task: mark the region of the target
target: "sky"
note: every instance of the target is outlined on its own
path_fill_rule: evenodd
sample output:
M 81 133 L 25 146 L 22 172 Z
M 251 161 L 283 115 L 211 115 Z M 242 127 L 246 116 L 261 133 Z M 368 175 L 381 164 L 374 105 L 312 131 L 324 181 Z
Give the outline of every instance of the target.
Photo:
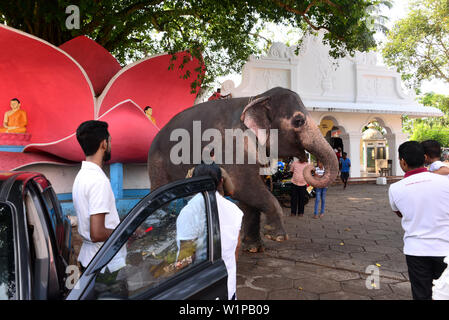
M 387 28 L 391 28 L 395 22 L 405 17 L 408 11 L 409 0 L 392 0 L 394 6 L 390 9 L 386 8 L 380 13 L 390 18 L 389 19 L 389 22 L 386 23 Z M 434 80 L 432 81 L 423 81 L 421 88 L 422 92 L 428 92 L 432 91 L 437 93 L 449 95 L 449 84 L 448 84 L 441 80 Z M 377 40 L 385 39 L 385 35 L 384 37 L 383 34 L 379 34 Z M 382 59 L 380 53 L 378 56 L 378 61 L 382 64 Z
M 382 9 L 380 14 L 388 17 L 390 19 L 385 24 L 389 29 L 393 26 L 395 22 L 405 17 L 408 11 L 409 0 L 391 0 L 393 3 L 393 7 L 389 10 L 386 6 Z M 271 39 L 275 42 L 281 42 L 286 43 L 288 42 L 293 43 L 298 40 L 299 35 L 292 33 L 288 33 L 288 28 L 272 24 L 268 27 L 266 32 L 262 33 L 261 35 Z M 421 90 L 423 93 L 432 91 L 436 93 L 445 94 L 449 95 L 449 85 L 441 80 L 435 80 L 431 81 L 422 81 Z M 231 78 L 234 82 L 237 88 L 241 81 L 241 75 L 237 74 L 233 74 L 219 79 L 220 83 Z M 376 40 L 381 41 L 385 40 L 386 38 L 382 33 L 378 32 L 375 36 Z M 378 64 L 383 65 L 381 54 L 378 52 Z

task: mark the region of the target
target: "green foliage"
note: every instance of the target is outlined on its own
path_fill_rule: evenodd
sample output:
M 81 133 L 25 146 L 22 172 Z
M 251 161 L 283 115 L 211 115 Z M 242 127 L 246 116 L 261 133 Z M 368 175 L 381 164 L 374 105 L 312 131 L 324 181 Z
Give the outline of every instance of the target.
M 375 121 L 371 121 L 370 123 L 374 125 L 375 129 L 379 131 L 380 133 L 385 134 L 387 133 L 385 129 L 385 128 L 382 127 L 379 122 Z M 369 129 L 368 124 L 362 128 L 362 133 Z
M 173 0 L 17 0 L 13 1 L 0 1 L 0 22 L 42 38 L 57 46 L 79 35 L 87 35 L 111 52 L 123 65 L 145 56 L 165 52 L 173 53 L 178 51 L 189 50 L 196 56 L 202 56 L 207 67 L 206 78 L 203 82 L 203 86 L 207 86 L 217 77 L 240 71 L 245 61 L 253 54 L 260 54 L 257 44 L 259 40 L 261 31 L 267 23 L 272 23 L 288 25 L 300 32 L 307 30 L 329 30 L 323 41 L 331 46 L 331 55 L 338 57 L 375 47 L 374 30 L 372 15 L 377 11 L 372 9 L 382 5 L 388 5 L 389 1 L 377 0 L 252 0 L 193 0 L 189 1 Z M 76 5 L 80 8 L 81 18 L 81 28 L 77 30 L 69 30 L 64 26 L 68 15 L 64 12 L 68 5 Z
M 419 142 L 430 139 L 438 141 L 442 147 L 449 147 L 449 128 L 441 125 L 435 125 L 431 126 L 425 123 L 419 123 L 414 126 L 413 133 L 409 140 L 419 141 Z
M 398 71 L 402 73 L 403 78 L 408 86 L 419 86 L 422 80 L 431 80 L 435 78 L 443 80 L 449 84 L 449 1 L 445 0 L 413 0 L 410 4 L 410 12 L 405 18 L 397 22 L 389 33 L 387 41 L 382 50 L 383 57 L 386 63 L 391 66 L 396 66 Z
M 442 147 L 449 147 L 449 96 L 429 92 L 420 97 L 419 102 L 426 106 L 431 106 L 439 108 L 445 114 L 441 117 L 435 118 L 427 118 L 415 119 L 403 118 L 403 131 L 411 134 L 410 140 L 422 141 L 430 139 L 439 141 Z

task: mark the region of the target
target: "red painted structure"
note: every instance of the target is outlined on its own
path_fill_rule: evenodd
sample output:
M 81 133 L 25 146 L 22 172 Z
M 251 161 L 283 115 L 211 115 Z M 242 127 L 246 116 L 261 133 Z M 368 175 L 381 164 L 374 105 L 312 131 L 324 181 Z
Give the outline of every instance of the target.
M 117 60 L 105 49 L 94 41 L 84 36 L 79 36 L 59 46 L 59 48 L 67 53 L 79 63 L 86 72 L 92 84 L 96 96 L 100 95 L 112 77 L 121 70 L 121 67 Z
M 81 161 L 84 157 L 75 137 L 76 128 L 84 121 L 94 119 L 107 121 L 112 138 L 112 162 L 133 163 L 143 163 L 147 161 L 147 154 L 153 138 L 162 127 L 176 114 L 192 105 L 197 93 L 191 94 L 191 84 L 198 74 L 200 62 L 185 52 L 176 53 L 173 68 L 169 70 L 171 55 L 167 54 L 146 58 L 122 69 L 113 56 L 95 42 L 85 37 L 78 37 L 64 44 L 59 48 L 28 34 L 0 24 L 0 47 L 9 49 L 0 51 L 0 117 L 9 109 L 9 100 L 16 97 L 21 101 L 21 108 L 27 112 L 28 118 L 27 134 L 30 140 L 24 150 L 26 156 L 8 152 L 0 152 L 0 170 L 17 169 L 31 163 L 68 163 Z M 148 105 L 152 107 L 156 125 L 151 122 L 142 110 Z M 189 61 L 183 68 L 179 68 L 183 60 Z M 185 80 L 183 76 L 187 71 L 191 76 Z

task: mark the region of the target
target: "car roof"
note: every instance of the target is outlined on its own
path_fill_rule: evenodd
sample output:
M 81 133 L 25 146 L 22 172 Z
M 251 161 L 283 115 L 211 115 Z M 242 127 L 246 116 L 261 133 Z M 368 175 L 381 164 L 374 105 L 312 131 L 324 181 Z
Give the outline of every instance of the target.
M 47 188 L 50 184 L 43 174 L 35 172 L 11 171 L 0 171 L 0 200 L 8 198 L 8 197 L 12 183 L 19 181 L 20 182 L 25 183 L 32 179 L 40 185 L 43 190 Z
M 17 171 L 0 171 L 0 181 L 9 179 L 10 177 L 15 176 L 14 180 L 20 180 L 25 181 L 30 179 L 31 178 L 39 176 L 43 176 L 43 174 L 35 172 Z

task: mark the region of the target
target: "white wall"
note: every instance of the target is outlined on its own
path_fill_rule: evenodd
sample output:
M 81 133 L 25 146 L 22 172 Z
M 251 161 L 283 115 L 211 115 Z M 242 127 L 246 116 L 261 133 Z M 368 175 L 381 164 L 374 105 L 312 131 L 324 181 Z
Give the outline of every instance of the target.
M 124 174 L 123 189 L 146 189 L 150 188 L 150 184 L 147 166 L 147 164 L 124 164 L 124 171 L 123 176 Z
M 71 166 L 65 166 L 50 164 L 34 164 L 22 168 L 18 171 L 30 171 L 44 174 L 50 181 L 54 189 L 57 194 L 66 193 L 71 193 L 74 180 L 82 164 Z M 146 189 L 150 188 L 147 166 L 146 164 L 125 164 L 123 170 L 124 179 L 123 177 L 123 189 Z M 104 171 L 109 178 L 109 166 L 105 166 Z
M 71 193 L 74 180 L 81 166 L 81 165 L 70 166 L 66 166 L 50 164 L 34 164 L 22 168 L 17 171 L 27 171 L 36 172 L 44 174 L 51 183 L 54 189 L 57 194 L 66 193 Z

